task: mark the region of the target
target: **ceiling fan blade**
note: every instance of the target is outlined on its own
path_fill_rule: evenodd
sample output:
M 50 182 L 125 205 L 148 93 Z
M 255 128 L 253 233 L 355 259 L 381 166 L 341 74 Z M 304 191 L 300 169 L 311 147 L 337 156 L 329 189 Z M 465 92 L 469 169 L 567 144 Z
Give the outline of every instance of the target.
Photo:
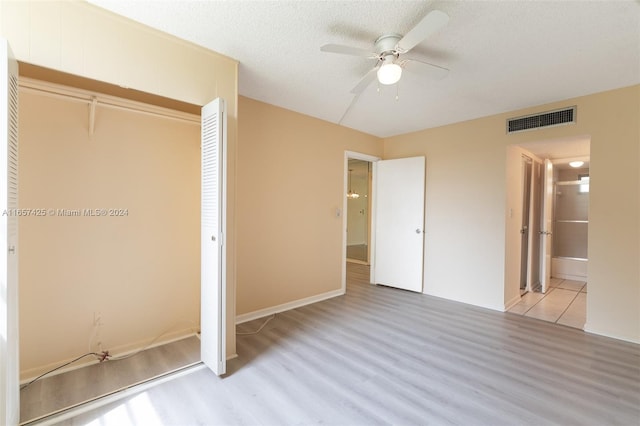
M 438 10 L 433 10 L 428 14 L 398 42 L 396 49 L 401 53 L 405 53 L 447 24 L 449 17 L 446 13 Z
M 378 67 L 376 66 L 365 74 L 363 78 L 359 82 L 351 91 L 352 94 L 360 95 L 371 83 L 376 77 L 376 74 Z
M 335 44 L 328 44 L 321 46 L 320 51 L 326 52 L 342 54 L 372 58 L 376 58 L 379 56 L 375 53 L 373 53 L 365 49 Z
M 356 94 L 353 98 L 349 105 L 338 122 L 337 124 L 341 125 L 343 122 L 343 121 L 352 108 L 356 103 L 359 100 L 360 94 Z
M 444 67 L 440 66 L 420 60 L 407 58 L 399 61 L 399 66 L 404 67 L 407 63 L 416 62 L 420 64 L 426 69 L 427 69 L 430 76 L 435 79 L 441 79 L 445 78 L 448 74 L 450 70 Z

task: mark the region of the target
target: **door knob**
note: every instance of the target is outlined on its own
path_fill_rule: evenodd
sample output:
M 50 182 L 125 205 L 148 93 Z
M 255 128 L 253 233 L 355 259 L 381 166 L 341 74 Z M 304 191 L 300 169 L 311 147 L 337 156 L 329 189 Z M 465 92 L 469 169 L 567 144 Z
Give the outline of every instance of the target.
M 416 233 L 419 234 L 421 233 L 421 229 L 419 227 L 417 230 L 416 228 Z

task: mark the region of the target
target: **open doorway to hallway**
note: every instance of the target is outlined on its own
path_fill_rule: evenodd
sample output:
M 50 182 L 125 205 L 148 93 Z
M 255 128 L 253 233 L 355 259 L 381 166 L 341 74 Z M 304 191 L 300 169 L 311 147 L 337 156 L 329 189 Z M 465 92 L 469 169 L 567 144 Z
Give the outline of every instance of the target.
M 369 284 L 372 260 L 375 248 L 375 238 L 372 226 L 375 214 L 373 207 L 374 190 L 373 185 L 374 163 L 381 159 L 371 155 L 350 151 L 345 151 L 344 162 L 344 181 L 343 206 L 341 212 L 343 220 L 342 263 L 342 290 L 346 292 L 348 277 L 356 265 L 358 281 L 366 279 Z
M 346 196 L 347 200 L 346 205 L 347 226 L 346 251 L 347 262 L 369 265 L 370 261 L 371 217 L 371 197 L 370 197 L 372 181 L 372 176 L 371 172 L 372 166 L 371 162 L 359 159 L 348 158 L 348 190 Z
M 342 289 L 346 292 L 346 266 L 348 262 L 358 262 L 370 265 L 370 282 L 411 291 L 422 292 L 423 285 L 424 235 L 425 163 L 424 156 L 407 157 L 384 160 L 367 155 L 346 151 L 345 155 L 344 168 L 344 180 L 343 223 L 343 284 Z M 354 169 L 348 167 L 351 159 L 366 161 L 369 193 L 367 204 L 369 208 L 367 242 L 368 261 L 356 260 L 348 260 L 347 251 L 349 245 L 348 201 L 357 198 L 350 178 Z M 364 210 L 356 210 L 356 215 L 362 216 Z
M 513 147 L 521 157 L 520 168 L 512 164 L 511 171 L 520 170 L 521 175 L 519 193 L 521 204 L 522 222 L 519 229 L 520 255 L 518 261 L 520 298 L 514 298 L 507 308 L 507 312 L 519 314 L 582 329 L 586 321 L 588 242 L 589 169 L 590 139 L 587 135 L 559 140 L 533 142 Z M 505 283 L 513 287 L 517 283 Z

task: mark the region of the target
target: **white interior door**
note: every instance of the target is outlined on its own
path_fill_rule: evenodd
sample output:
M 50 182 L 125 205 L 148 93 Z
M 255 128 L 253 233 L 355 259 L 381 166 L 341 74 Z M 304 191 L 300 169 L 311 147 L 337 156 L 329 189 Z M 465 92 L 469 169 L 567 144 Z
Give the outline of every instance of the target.
M 544 165 L 544 179 L 542 203 L 542 215 L 540 235 L 541 239 L 541 282 L 542 292 L 546 293 L 550 285 L 551 275 L 552 219 L 553 187 L 553 163 L 547 158 Z
M 19 424 L 19 358 L 18 317 L 18 217 L 15 212 L 18 207 L 18 66 L 5 39 L 0 39 L 0 123 L 0 173 L 2 177 L 0 188 L 0 266 L 0 424 L 15 425 Z
M 201 287 L 201 359 L 217 376 L 226 373 L 226 248 L 224 237 L 226 210 L 226 116 L 224 101 L 219 98 L 202 107 L 201 120 Z
M 544 173 L 542 165 L 539 161 L 533 160 L 531 166 L 530 199 L 529 229 L 528 250 L 528 256 L 527 287 L 527 291 L 533 291 L 541 285 L 541 241 L 538 237 L 537 233 L 542 227 L 542 214 L 541 210 L 542 202 L 542 188 L 544 185 Z
M 530 264 L 529 260 L 530 248 L 530 235 L 531 199 L 532 163 L 532 159 L 524 155 L 522 157 L 522 201 L 521 238 L 521 245 L 520 250 L 521 254 L 520 269 L 520 289 L 524 291 L 532 291 L 531 287 L 531 283 L 529 279 Z
M 406 158 L 374 162 L 375 196 L 375 249 L 372 275 L 376 283 L 413 291 L 421 292 L 423 286 L 424 210 L 425 158 L 421 157 Z

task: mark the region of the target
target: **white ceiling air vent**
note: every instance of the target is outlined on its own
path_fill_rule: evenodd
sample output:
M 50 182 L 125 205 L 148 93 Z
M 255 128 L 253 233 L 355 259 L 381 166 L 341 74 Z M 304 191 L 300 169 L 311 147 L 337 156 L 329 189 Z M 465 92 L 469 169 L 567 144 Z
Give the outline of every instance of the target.
M 576 106 L 531 115 L 508 119 L 506 125 L 508 134 L 522 131 L 561 125 L 575 123 L 576 121 Z

